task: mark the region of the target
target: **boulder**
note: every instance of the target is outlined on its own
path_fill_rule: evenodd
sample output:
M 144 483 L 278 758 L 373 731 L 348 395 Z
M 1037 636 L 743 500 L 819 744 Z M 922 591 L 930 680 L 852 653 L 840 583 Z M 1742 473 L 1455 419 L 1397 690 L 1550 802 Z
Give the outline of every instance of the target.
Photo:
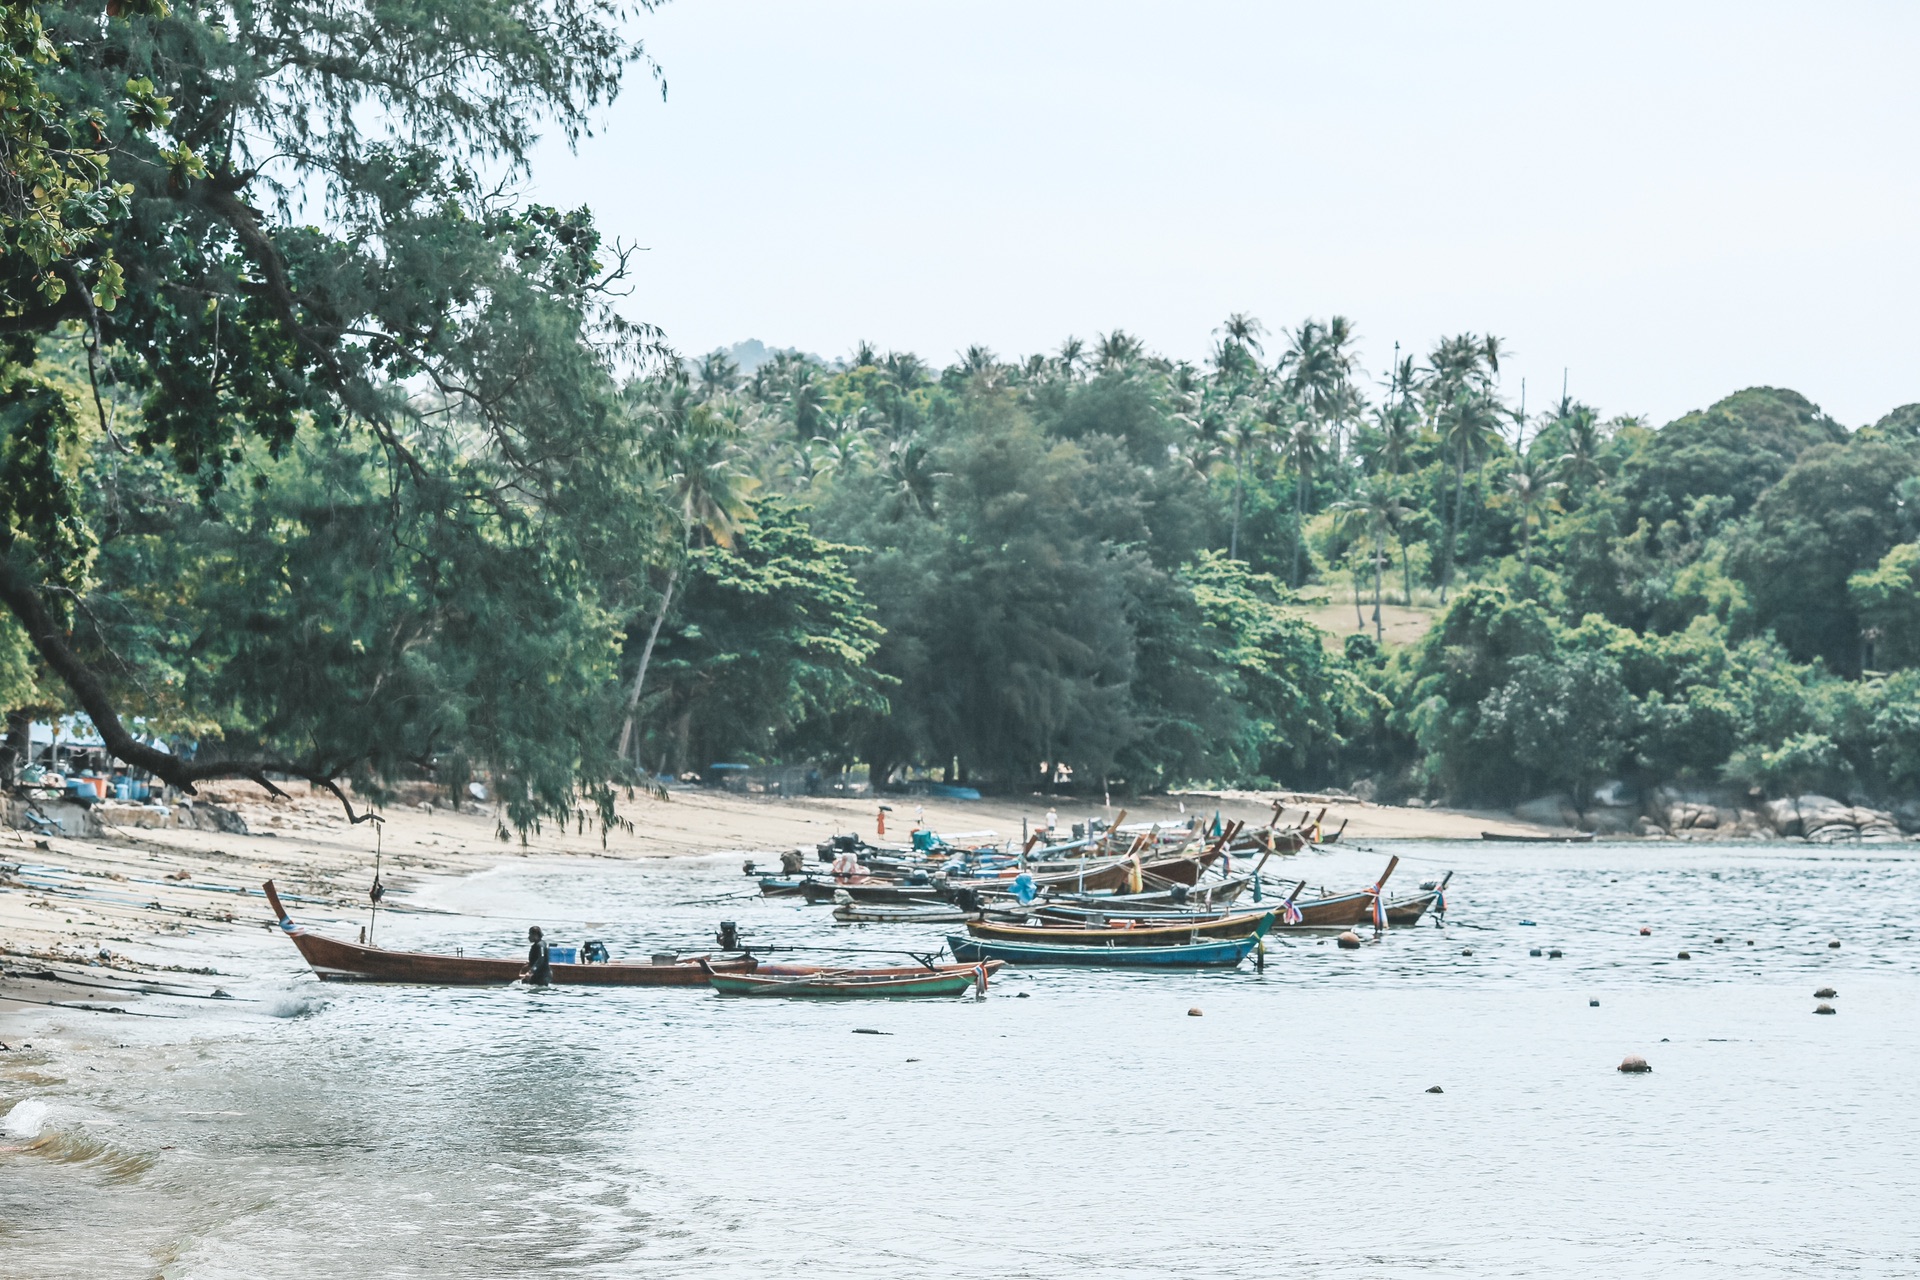
M 1575 809 L 1569 797 L 1563 793 L 1529 800 L 1515 806 L 1514 815 L 1522 821 L 1550 827 L 1575 827 L 1580 822 L 1580 815 Z
M 1652 838 L 1662 838 L 1667 836 L 1668 832 L 1653 820 L 1644 814 L 1634 819 L 1631 828 L 1634 834 L 1638 836 Z
M 1855 838 L 1857 831 L 1850 807 L 1833 798 L 1814 794 L 1798 796 L 1794 801 L 1801 823 L 1801 835 L 1812 841 L 1821 842 Z
M 1920 834 L 1920 800 L 1909 800 L 1902 802 L 1893 809 L 1893 816 L 1900 829 L 1906 834 Z
M 1637 822 L 1645 820 L 1629 809 L 1597 806 L 1589 810 L 1581 824 L 1582 828 L 1603 836 L 1625 834 L 1635 831 Z
M 1796 802 L 1789 797 L 1766 802 L 1763 806 L 1762 812 L 1766 821 L 1775 834 L 1784 837 L 1797 837 L 1804 834 L 1804 827 Z

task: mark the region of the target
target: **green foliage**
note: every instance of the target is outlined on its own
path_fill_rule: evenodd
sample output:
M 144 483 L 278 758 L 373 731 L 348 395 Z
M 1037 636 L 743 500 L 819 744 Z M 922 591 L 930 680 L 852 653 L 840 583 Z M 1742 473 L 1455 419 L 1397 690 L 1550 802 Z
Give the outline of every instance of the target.
M 1872 570 L 1857 571 L 1847 581 L 1848 596 L 1863 625 L 1863 633 L 1871 647 L 1872 663 L 1887 668 L 1920 666 L 1920 544 L 1908 542 L 1893 546 Z
M 769 503 L 730 547 L 715 545 L 693 551 L 685 596 L 670 630 L 663 632 L 656 664 L 661 677 L 649 709 L 659 730 L 650 756 L 684 770 L 743 755 L 777 760 L 787 753 L 832 752 L 852 718 L 885 715 L 887 683 L 867 665 L 878 647 L 880 631 L 844 560 L 858 549 L 825 542 L 811 534 L 800 512 L 781 503 Z

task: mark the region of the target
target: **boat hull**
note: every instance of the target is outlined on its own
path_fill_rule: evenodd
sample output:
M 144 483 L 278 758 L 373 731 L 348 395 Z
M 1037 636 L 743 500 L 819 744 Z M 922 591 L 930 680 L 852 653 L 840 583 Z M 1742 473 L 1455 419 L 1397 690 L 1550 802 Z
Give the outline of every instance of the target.
M 1271 924 L 1274 913 L 1270 910 L 1211 920 L 1162 925 L 1150 924 L 1131 927 L 1077 927 L 1070 925 L 1017 925 L 980 921 L 968 922 L 967 929 L 974 938 L 1013 942 L 1030 942 L 1057 945 L 1143 947 L 1251 937 Z
M 456 956 L 391 950 L 334 939 L 296 927 L 288 935 L 314 972 L 322 981 L 441 985 L 507 985 L 517 980 L 525 964 L 520 960 Z M 551 980 L 554 985 L 699 987 L 707 985 L 707 975 L 698 957 L 667 963 L 552 964 Z M 748 971 L 755 963 L 749 958 L 728 958 L 708 961 L 715 969 Z
M 956 996 L 975 989 L 985 992 L 988 967 L 982 964 L 962 966 L 942 966 L 938 971 L 913 973 L 853 973 L 829 971 L 792 977 L 769 974 L 735 974 L 716 972 L 707 975 L 710 986 L 719 994 L 730 996 L 771 996 L 795 998 L 902 998 Z

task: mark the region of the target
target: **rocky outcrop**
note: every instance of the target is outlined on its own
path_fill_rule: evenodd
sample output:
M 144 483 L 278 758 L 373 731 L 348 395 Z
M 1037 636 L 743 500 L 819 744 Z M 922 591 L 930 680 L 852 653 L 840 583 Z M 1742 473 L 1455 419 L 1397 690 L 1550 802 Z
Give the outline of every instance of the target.
M 1514 808 L 1514 814 L 1520 820 L 1550 827 L 1574 828 L 1579 825 L 1580 816 L 1569 797 L 1563 793 L 1522 802 Z
M 176 825 L 234 835 L 249 835 L 249 829 L 245 820 L 240 814 L 231 810 L 202 802 L 184 802 L 174 808 Z
M 1831 797 L 1809 794 L 1769 802 L 1765 807 L 1765 815 L 1771 831 L 1780 836 L 1802 838 L 1814 843 L 1899 841 L 1904 838 L 1907 829 L 1893 812 L 1844 803 Z

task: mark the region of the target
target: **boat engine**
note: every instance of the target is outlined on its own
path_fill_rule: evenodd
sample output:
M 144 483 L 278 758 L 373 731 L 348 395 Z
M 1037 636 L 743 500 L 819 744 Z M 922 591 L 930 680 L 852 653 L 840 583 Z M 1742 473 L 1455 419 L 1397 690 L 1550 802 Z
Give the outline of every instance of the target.
M 715 938 L 721 951 L 737 951 L 743 949 L 740 934 L 735 921 L 721 921 Z
M 604 942 L 597 940 L 588 940 L 582 945 L 581 956 L 582 963 L 593 964 L 605 964 L 610 962 L 610 954 Z

